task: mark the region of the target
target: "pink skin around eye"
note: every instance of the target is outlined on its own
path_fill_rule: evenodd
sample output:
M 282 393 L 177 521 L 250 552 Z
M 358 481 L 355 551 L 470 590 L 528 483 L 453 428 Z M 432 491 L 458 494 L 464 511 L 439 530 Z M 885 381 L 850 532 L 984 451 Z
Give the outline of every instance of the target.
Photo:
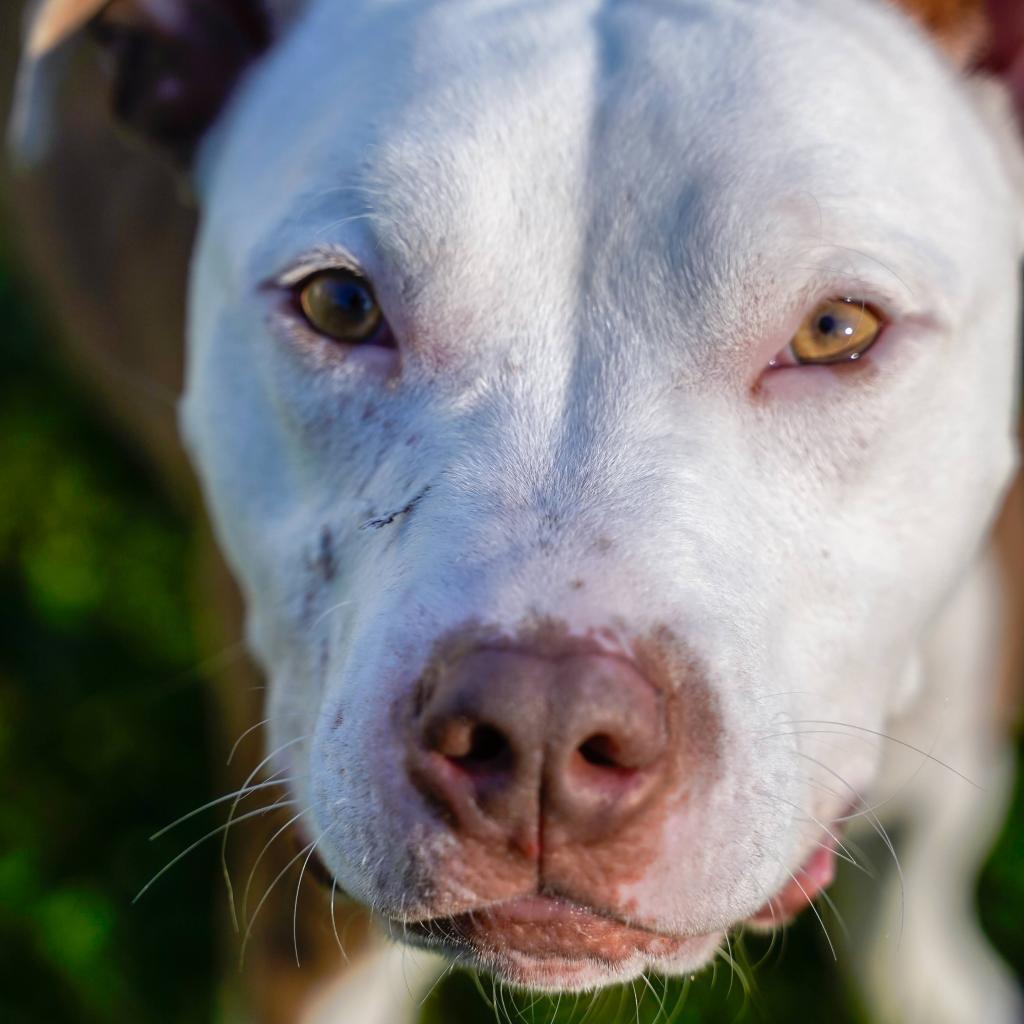
M 831 364 L 814 364 L 800 363 L 793 355 L 789 344 L 781 352 L 768 363 L 768 370 L 781 370 L 789 368 L 795 368 L 806 370 L 816 365 L 820 368 L 822 366 L 831 367 L 854 364 L 868 355 L 868 351 L 852 354 L 848 357 Z M 881 333 L 872 346 L 877 345 L 881 338 Z
M 859 361 L 829 365 L 798 364 L 765 369 L 756 380 L 750 390 L 754 398 L 776 400 L 798 400 L 810 397 L 826 399 L 832 392 L 838 397 L 860 382 L 875 378 L 878 369 L 875 358 L 862 357 Z

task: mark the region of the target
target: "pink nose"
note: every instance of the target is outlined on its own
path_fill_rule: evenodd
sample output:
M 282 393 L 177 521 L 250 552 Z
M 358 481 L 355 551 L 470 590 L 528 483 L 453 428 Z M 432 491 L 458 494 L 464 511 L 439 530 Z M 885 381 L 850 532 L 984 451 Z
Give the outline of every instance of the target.
M 514 651 L 478 649 L 435 671 L 421 684 L 409 737 L 409 770 L 414 783 L 459 834 L 494 837 L 498 831 L 525 855 L 537 857 L 540 841 L 573 846 L 613 838 L 629 821 L 670 786 L 674 758 L 668 757 L 672 740 L 667 698 L 627 661 L 613 656 L 576 654 L 556 659 Z

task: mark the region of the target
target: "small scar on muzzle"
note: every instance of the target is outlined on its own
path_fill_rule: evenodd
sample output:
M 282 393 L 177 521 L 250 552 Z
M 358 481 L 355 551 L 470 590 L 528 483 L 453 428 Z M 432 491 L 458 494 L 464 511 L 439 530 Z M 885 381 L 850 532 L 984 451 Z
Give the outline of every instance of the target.
M 428 485 L 404 506 L 398 509 L 370 519 L 362 523 L 358 529 L 362 530 L 373 529 L 377 530 L 393 524 L 396 520 L 413 512 L 430 490 Z

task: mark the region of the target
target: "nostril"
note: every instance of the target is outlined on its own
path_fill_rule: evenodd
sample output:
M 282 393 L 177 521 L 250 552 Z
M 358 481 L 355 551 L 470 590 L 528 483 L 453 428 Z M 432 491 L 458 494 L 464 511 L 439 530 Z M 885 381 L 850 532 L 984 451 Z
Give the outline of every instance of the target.
M 584 761 L 593 766 L 603 768 L 620 768 L 624 767 L 620 762 L 618 746 L 612 737 L 605 734 L 597 734 L 588 738 L 578 747 L 578 751 Z
M 495 764 L 506 759 L 511 752 L 508 741 L 502 732 L 491 726 L 483 724 L 476 726 L 471 733 L 469 751 L 459 759 L 463 764 L 481 766 Z
M 512 761 L 512 749 L 509 740 L 502 731 L 488 724 L 475 723 L 463 719 L 450 722 L 435 736 L 434 749 L 450 761 L 470 772 L 490 772 L 502 770 L 510 766 Z

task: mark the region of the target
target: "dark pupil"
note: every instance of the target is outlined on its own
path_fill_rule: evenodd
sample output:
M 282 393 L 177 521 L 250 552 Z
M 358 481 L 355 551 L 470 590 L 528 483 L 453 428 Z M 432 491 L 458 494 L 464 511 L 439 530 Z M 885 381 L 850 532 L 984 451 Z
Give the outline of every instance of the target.
M 365 288 L 357 282 L 349 280 L 328 279 L 320 286 L 323 292 L 321 301 L 333 308 L 334 315 L 356 325 L 361 324 L 372 316 L 373 308 L 373 299 Z
M 838 325 L 834 316 L 826 314 L 820 318 L 818 325 L 819 332 L 824 335 L 832 335 L 836 330 Z
M 337 336 L 356 338 L 372 330 L 377 318 L 377 309 L 374 297 L 363 283 L 346 275 L 324 274 L 313 282 L 307 301 L 316 326 L 327 333 Z

